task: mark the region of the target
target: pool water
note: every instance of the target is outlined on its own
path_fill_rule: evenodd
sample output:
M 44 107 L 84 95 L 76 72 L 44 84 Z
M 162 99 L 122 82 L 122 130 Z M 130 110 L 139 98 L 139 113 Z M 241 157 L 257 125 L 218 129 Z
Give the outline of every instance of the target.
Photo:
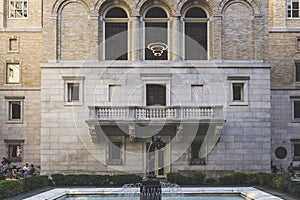
M 195 195 L 191 196 L 173 197 L 163 197 L 162 200 L 245 200 L 245 199 L 239 196 L 235 195 L 200 195 L 198 196 Z M 137 197 L 127 197 L 109 196 L 69 196 L 59 200 L 138 200 L 141 198 Z

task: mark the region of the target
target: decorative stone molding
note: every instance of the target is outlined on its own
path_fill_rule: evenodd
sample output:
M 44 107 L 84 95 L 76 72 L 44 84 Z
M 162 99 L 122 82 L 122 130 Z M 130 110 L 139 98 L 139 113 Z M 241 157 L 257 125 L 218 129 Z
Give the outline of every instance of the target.
M 57 0 L 53 6 L 52 10 L 52 14 L 54 14 L 59 15 L 64 7 L 68 4 L 71 3 L 80 3 L 85 6 L 87 10 L 92 11 L 94 10 L 94 8 L 93 4 L 91 0 Z
M 131 125 L 127 128 L 129 128 L 129 132 L 130 142 L 135 142 L 136 141 L 135 128 L 133 125 Z
M 183 138 L 183 125 L 181 124 L 177 126 L 175 140 L 176 138 L 176 142 L 182 142 Z
M 139 2 L 137 4 L 136 8 L 138 13 L 142 13 L 140 14 L 143 15 L 148 7 L 150 6 L 157 5 L 155 6 L 160 6 L 166 9 L 168 13 L 169 16 L 172 16 L 174 13 L 174 11 L 172 9 L 171 5 L 165 0 L 159 0 L 161 1 L 155 0 L 150 1 L 148 0 L 139 0 Z
M 99 0 L 95 5 L 95 10 L 99 12 L 100 16 L 103 16 L 105 10 L 106 10 L 110 7 L 116 5 L 116 6 L 124 8 L 127 13 L 128 11 L 128 15 L 131 15 L 132 13 L 136 13 L 134 7 L 127 2 L 128 1 L 119 0 L 111 1 L 103 0 Z
M 220 2 L 218 10 L 219 13 L 217 14 L 224 14 L 224 13 L 228 7 L 229 6 L 232 4 L 237 3 L 242 3 L 246 5 L 250 10 L 251 11 L 253 16 L 256 15 L 261 15 L 260 10 L 260 5 L 254 0 L 224 0 Z
M 97 134 L 94 126 L 93 128 L 89 128 L 90 133 L 91 137 L 93 143 L 98 143 L 99 141 L 98 136 L 97 138 Z

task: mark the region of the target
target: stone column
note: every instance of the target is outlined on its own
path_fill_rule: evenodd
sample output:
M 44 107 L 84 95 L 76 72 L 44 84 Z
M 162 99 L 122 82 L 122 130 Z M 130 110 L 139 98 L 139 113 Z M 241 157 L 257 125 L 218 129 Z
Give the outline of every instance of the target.
M 173 16 L 172 21 L 172 30 L 171 34 L 172 38 L 172 48 L 168 50 L 171 51 L 172 59 L 174 61 L 176 61 L 181 60 L 182 56 L 181 47 L 181 37 L 180 22 L 179 17 L 181 16 L 177 15 L 179 16 Z
M 140 18 L 138 14 L 137 15 L 133 15 L 131 18 L 131 59 L 134 61 L 136 61 L 140 59 L 140 53 L 139 53 L 141 48 L 140 45 L 139 37 L 140 31 L 139 32 Z
M 99 61 L 103 61 L 104 59 L 104 52 L 103 54 L 104 49 L 104 45 L 103 43 L 105 39 L 104 37 L 103 30 L 103 16 L 99 16 L 98 25 L 98 59 Z
M 98 43 L 99 45 L 98 36 L 98 32 L 99 28 L 98 23 L 99 23 L 98 19 L 99 19 L 98 13 L 94 13 L 90 15 L 89 14 L 89 19 L 91 23 L 89 25 L 90 30 L 92 30 L 90 34 L 91 34 L 90 37 L 90 54 L 88 59 L 96 61 L 99 60 L 98 49 Z

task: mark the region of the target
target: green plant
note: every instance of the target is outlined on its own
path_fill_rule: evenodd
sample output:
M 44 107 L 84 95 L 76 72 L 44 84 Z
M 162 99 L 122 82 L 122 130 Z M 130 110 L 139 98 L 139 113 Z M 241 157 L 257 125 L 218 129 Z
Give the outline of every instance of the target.
M 235 172 L 231 173 L 219 178 L 219 181 L 221 185 L 247 185 L 247 176 L 249 176 L 245 173 L 239 172 Z
M 204 184 L 205 178 L 206 178 L 206 174 L 205 174 L 201 172 L 197 172 L 193 174 L 192 179 L 193 180 L 193 184 L 200 185 Z
M 185 176 L 178 172 L 170 172 L 172 173 L 168 173 L 167 176 L 167 180 L 172 183 L 175 183 L 179 185 L 190 185 L 192 184 L 191 177 L 189 177 Z
M 23 192 L 24 192 L 24 183 L 23 181 L 7 180 L 3 180 L 1 181 L 0 182 L 0 199 L 2 199 L 14 196 L 19 194 Z
M 217 180 L 213 178 L 208 178 L 205 180 L 205 184 L 211 186 L 215 186 L 217 184 Z
M 127 183 L 135 183 L 140 182 L 142 181 L 142 177 L 133 174 L 117 175 L 112 176 L 106 175 L 86 175 L 82 174 L 76 175 L 70 175 L 55 174 L 51 175 L 53 181 L 56 186 L 121 186 Z
M 300 198 L 300 183 L 295 182 L 297 183 L 292 182 L 294 183 L 290 183 L 287 190 L 288 192 L 289 193 L 298 198 Z
M 288 188 L 291 182 L 289 177 L 283 176 L 277 176 L 272 179 L 272 184 L 273 188 L 281 191 L 286 192 L 288 191 Z
M 49 181 L 48 176 L 33 176 L 23 180 L 24 184 L 24 191 L 30 191 L 36 189 L 42 188 L 47 186 L 51 184 L 50 179 Z
M 5 180 L 5 176 L 3 172 L 0 172 L 0 180 Z

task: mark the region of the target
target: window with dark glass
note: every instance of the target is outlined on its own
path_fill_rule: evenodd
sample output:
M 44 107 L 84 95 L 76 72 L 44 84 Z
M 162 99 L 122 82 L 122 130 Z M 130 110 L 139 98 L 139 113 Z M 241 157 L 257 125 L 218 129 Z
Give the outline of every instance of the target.
M 161 8 L 157 7 L 153 7 L 146 12 L 144 22 L 145 20 L 145 59 L 148 60 L 168 60 L 168 17 L 165 11 Z
M 128 18 L 127 14 L 122 8 L 117 7 L 113 8 L 112 8 L 106 13 L 105 18 L 105 60 L 128 60 Z
M 147 84 L 146 87 L 146 105 L 148 106 L 152 106 L 156 105 L 161 106 L 166 106 L 166 88 L 164 85 L 154 84 Z
M 298 142 L 294 142 L 293 146 L 294 148 L 294 160 L 300 160 L 300 141 L 296 141 Z
M 207 25 L 207 21 L 208 21 L 206 13 L 201 8 L 195 7 L 190 9 L 189 9 L 185 15 L 184 22 L 185 20 L 185 59 L 190 60 L 206 60 L 207 58 Z
M 23 146 L 24 140 L 6 140 L 3 142 L 5 142 L 7 149 L 8 156 L 6 157 L 12 162 L 21 162 L 22 160 L 22 156 Z
M 296 100 L 295 99 L 294 104 L 293 108 L 294 106 L 294 112 L 293 110 L 294 114 L 294 119 L 300 119 L 300 100 Z
M 202 142 L 200 141 L 193 141 L 190 147 L 191 149 L 190 161 L 190 165 L 204 165 L 205 163 L 205 158 L 201 158 L 199 157 L 200 149 L 202 145 Z
M 68 102 L 79 101 L 79 83 L 68 83 Z
M 296 63 L 295 66 L 295 78 L 296 82 L 300 82 L 300 63 Z
M 233 83 L 232 86 L 232 91 L 233 91 L 232 93 L 233 101 L 244 101 L 244 84 L 242 83 Z
M 26 0 L 9 0 L 9 18 L 27 18 L 28 16 L 28 1 Z
M 287 13 L 289 18 L 299 18 L 299 0 L 288 0 L 287 3 Z
M 21 102 L 19 101 L 13 101 L 9 102 L 9 120 L 21 120 Z
M 114 165 L 118 165 L 122 164 L 122 154 L 121 150 L 122 146 L 122 142 L 111 142 L 109 145 L 109 158 L 108 160 L 109 164 Z

